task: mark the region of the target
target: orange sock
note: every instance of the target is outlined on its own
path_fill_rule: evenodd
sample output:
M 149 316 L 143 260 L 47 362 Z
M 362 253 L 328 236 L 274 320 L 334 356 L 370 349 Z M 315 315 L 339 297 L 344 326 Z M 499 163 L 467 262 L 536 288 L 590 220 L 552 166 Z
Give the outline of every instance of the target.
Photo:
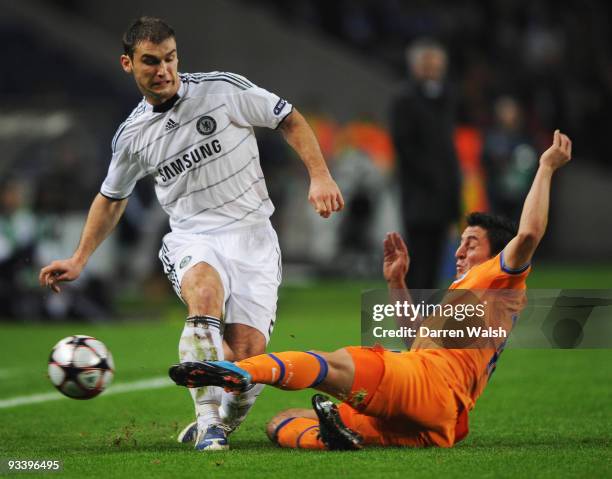
M 314 419 L 296 417 L 283 421 L 277 429 L 275 434 L 277 444 L 282 447 L 289 448 L 318 449 L 327 449 L 319 437 L 319 422 Z
M 316 353 L 288 351 L 287 352 L 264 354 L 236 362 L 237 366 L 249 372 L 254 383 L 261 383 L 273 385 L 282 389 L 291 390 L 298 390 L 317 386 L 327 377 L 328 367 L 326 360 Z

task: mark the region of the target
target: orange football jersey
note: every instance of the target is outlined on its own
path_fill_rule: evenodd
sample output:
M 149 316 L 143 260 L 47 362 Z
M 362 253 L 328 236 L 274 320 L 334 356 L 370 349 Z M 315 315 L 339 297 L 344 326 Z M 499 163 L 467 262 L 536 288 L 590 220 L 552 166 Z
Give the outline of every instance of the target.
M 513 270 L 504 265 L 503 250 L 500 254 L 471 269 L 464 275 L 452 283 L 448 290 L 470 290 L 461 295 L 461 291 L 449 292 L 445 298 L 457 296 L 449 301 L 454 304 L 458 300 L 471 301 L 470 296 L 486 304 L 486 316 L 483 325 L 496 328 L 500 326 L 509 333 L 518 314 L 525 304 L 526 279 L 531 269 L 529 265 Z M 500 338 L 487 340 L 478 339 L 475 347 L 462 347 L 458 349 L 444 346 L 444 342 L 428 340 L 418 337 L 410 350 L 417 350 L 429 356 L 429 359 L 440 367 L 459 400 L 468 410 L 472 409 L 476 400 L 482 392 L 495 368 L 498 359 L 505 346 L 507 338 Z M 421 324 L 428 325 L 429 317 Z

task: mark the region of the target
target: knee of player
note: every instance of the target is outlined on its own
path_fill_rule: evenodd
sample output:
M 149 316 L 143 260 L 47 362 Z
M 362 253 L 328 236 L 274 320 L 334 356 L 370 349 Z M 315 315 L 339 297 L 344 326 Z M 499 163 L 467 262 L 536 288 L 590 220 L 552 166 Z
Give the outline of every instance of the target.
M 276 442 L 277 430 L 279 426 L 284 421 L 289 418 L 294 417 L 290 414 L 291 410 L 287 410 L 281 412 L 276 415 L 267 423 L 266 428 L 266 433 L 268 437 L 272 442 Z
M 227 325 L 224 335 L 224 339 L 227 343 L 228 347 L 232 350 L 233 360 L 238 361 L 265 353 L 266 343 L 266 338 L 262 332 L 248 325 L 234 323 Z
M 335 371 L 342 370 L 346 369 L 351 361 L 350 356 L 346 350 L 347 349 L 342 348 L 333 352 L 325 352 L 313 350 L 308 352 L 313 353 L 325 360 L 330 371 Z
M 220 287 L 216 285 L 208 283 L 202 283 L 192 286 L 186 293 L 186 301 L 188 305 L 194 308 L 206 310 L 215 309 L 220 309 L 223 301 L 223 293 Z
M 255 356 L 265 353 L 265 348 L 253 347 L 249 346 L 243 348 L 237 347 L 239 348 L 232 348 L 233 361 L 239 361 Z
M 281 412 L 275 415 L 266 425 L 266 433 L 269 439 L 273 442 L 277 442 L 278 431 L 293 419 L 300 417 L 310 417 L 317 418 L 313 411 L 297 408 L 293 408 Z
M 275 433 L 277 422 L 275 422 L 275 418 L 274 418 L 268 422 L 266 426 L 266 434 L 270 441 L 275 442 L 276 442 Z

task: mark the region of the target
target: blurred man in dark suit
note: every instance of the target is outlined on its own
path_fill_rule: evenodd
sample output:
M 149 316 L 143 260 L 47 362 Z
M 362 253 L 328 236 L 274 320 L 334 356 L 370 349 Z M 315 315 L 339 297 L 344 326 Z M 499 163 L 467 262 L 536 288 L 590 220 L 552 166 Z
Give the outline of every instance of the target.
M 460 211 L 460 172 L 453 141 L 454 117 L 454 100 L 445 79 L 447 67 L 447 53 L 441 45 L 431 40 L 418 40 L 407 49 L 407 59 L 411 77 L 393 101 L 391 112 L 391 128 L 398 161 L 398 178 L 401 188 L 402 214 L 404 228 L 413 262 L 407 280 L 408 288 L 436 288 L 444 248 L 448 235 L 449 227 L 458 219 Z

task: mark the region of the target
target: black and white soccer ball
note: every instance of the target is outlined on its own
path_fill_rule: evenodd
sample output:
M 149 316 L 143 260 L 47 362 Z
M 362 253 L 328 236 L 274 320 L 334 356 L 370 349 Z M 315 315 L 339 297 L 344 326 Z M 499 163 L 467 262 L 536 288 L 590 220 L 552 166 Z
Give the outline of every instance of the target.
M 100 394 L 111 383 L 114 373 L 114 363 L 111 353 L 103 343 L 94 337 L 82 335 L 73 335 L 60 340 L 52 349 L 48 363 L 48 375 L 52 383 L 62 394 L 75 399 L 90 399 Z

